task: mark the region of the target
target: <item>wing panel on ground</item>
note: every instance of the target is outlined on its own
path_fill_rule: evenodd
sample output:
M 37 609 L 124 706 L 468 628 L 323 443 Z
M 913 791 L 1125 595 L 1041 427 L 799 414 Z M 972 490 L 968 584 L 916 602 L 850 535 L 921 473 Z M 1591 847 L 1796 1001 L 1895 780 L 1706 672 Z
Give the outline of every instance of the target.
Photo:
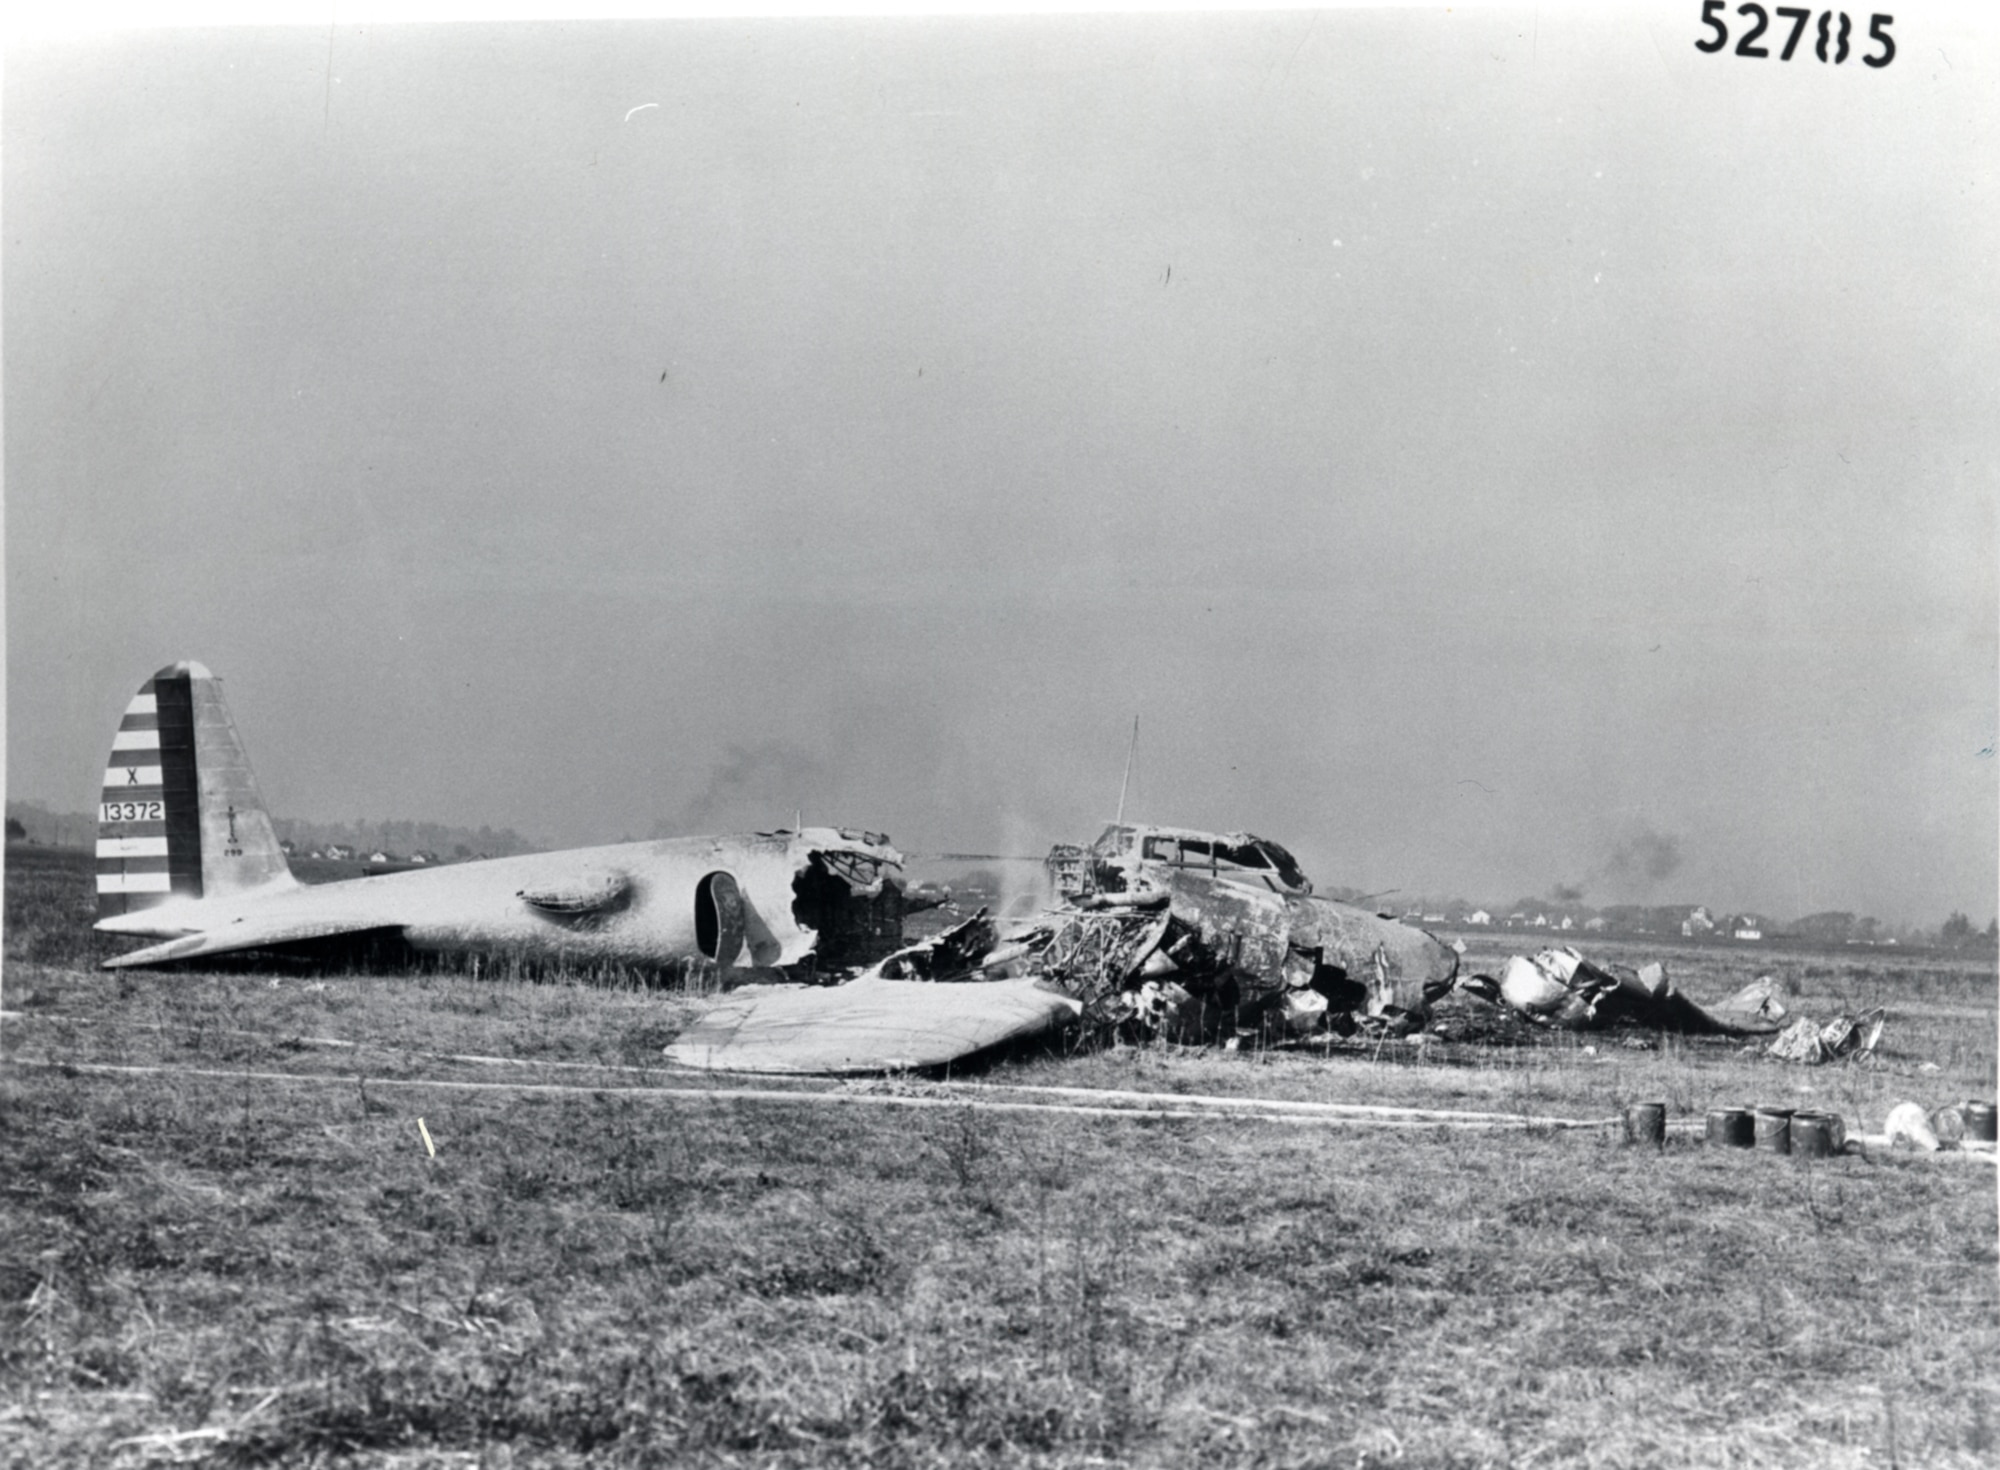
M 740 1072 L 807 1074 L 871 1073 L 941 1066 L 1002 1043 L 1046 1032 L 1079 1014 L 1078 1003 L 1026 979 L 940 984 L 864 977 L 835 987 L 753 987 L 718 1004 L 666 1049 L 670 1060 L 689 1067 Z

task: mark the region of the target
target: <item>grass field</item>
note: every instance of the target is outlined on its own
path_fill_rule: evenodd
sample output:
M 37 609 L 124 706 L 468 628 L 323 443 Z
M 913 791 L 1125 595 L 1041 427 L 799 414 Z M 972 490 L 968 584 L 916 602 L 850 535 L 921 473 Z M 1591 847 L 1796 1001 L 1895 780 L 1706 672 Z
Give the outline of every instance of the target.
M 93 969 L 88 859 L 9 860 L 0 1162 L 0 1463 L 28 1466 L 144 1464 L 836 1465 L 1977 1466 L 2000 1460 L 2000 1295 L 1991 1164 L 1884 1154 L 1814 1162 L 1712 1150 L 1677 1132 L 1663 1150 L 1626 1148 L 1615 1130 L 1405 1128 L 991 1111 L 981 1101 L 1039 1096 L 906 1082 L 830 1090 L 941 1106 L 829 1105 L 811 1085 L 778 1102 L 666 1092 L 723 1083 L 665 1071 L 658 1054 L 699 1001 L 637 986 L 281 970 L 111 975 Z M 1729 1043 L 1548 1037 L 1228 1055 L 1163 1048 L 1019 1051 L 980 1069 L 988 1087 L 1070 1086 L 1607 1119 L 1632 1099 L 1663 1099 L 1681 1122 L 1720 1102 L 1810 1099 L 1874 1130 L 1891 1103 L 1993 1095 L 1996 981 L 1992 969 L 1871 951 L 1862 959 L 1665 952 L 1678 984 L 1702 1001 L 1770 972 L 1809 1014 L 1884 1003 L 1892 1016 L 1876 1066 L 1790 1069 Z

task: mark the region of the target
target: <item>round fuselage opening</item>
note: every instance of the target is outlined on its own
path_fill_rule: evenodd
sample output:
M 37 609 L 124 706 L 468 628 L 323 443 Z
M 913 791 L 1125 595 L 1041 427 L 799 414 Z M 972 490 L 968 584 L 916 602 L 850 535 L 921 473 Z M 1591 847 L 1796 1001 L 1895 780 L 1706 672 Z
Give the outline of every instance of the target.
M 696 885 L 694 903 L 697 948 L 703 957 L 726 967 L 734 963 L 742 947 L 745 930 L 743 898 L 734 877 L 726 871 L 716 871 L 703 876 Z

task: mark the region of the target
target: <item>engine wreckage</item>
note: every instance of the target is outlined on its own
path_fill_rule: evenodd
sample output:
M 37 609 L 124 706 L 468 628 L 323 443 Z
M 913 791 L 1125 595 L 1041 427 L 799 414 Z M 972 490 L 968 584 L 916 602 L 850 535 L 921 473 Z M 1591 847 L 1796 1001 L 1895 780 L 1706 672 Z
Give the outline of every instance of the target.
M 712 1008 L 666 1050 L 678 1064 L 721 1070 L 779 1073 L 857 1073 L 940 1066 L 1006 1041 L 1079 1024 L 1100 1032 L 1229 1045 L 1327 1032 L 1405 1034 L 1420 1027 L 1457 978 L 1458 954 L 1428 934 L 1395 919 L 1314 894 L 1310 882 L 1282 846 L 1249 834 L 1114 824 L 1087 848 L 1060 845 L 1046 862 L 1057 903 L 1027 920 L 996 919 L 985 909 L 931 940 L 899 950 L 838 986 L 748 986 Z

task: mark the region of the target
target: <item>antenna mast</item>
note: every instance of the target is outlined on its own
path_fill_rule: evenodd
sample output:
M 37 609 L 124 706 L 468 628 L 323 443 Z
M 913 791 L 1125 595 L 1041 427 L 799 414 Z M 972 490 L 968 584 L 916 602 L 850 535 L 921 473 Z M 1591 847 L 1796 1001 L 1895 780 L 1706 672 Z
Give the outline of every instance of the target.
M 1137 741 L 1139 719 L 1135 713 L 1131 739 L 1128 749 L 1128 755 L 1123 777 L 1116 821 L 1115 825 L 1122 825 L 1130 774 Z

